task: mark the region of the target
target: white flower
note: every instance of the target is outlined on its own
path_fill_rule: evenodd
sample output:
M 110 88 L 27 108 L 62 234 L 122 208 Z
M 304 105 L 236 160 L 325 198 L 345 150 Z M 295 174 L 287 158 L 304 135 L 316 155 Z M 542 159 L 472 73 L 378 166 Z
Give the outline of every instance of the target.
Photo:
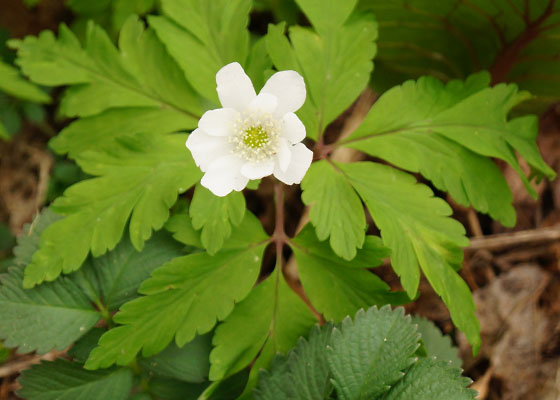
M 274 73 L 257 96 L 250 79 L 239 64 L 235 62 L 222 67 L 216 76 L 218 95 L 223 108 L 207 111 L 199 121 L 198 128 L 189 135 L 186 145 L 191 152 L 195 162 L 205 174 L 200 183 L 218 196 L 225 196 L 233 190 L 240 191 L 245 188 L 249 180 L 259 179 L 272 174 L 281 181 L 289 185 L 301 182 L 312 161 L 313 153 L 301 142 L 306 136 L 305 127 L 294 113 L 303 105 L 306 95 L 305 83 L 302 77 L 295 71 L 283 71 Z

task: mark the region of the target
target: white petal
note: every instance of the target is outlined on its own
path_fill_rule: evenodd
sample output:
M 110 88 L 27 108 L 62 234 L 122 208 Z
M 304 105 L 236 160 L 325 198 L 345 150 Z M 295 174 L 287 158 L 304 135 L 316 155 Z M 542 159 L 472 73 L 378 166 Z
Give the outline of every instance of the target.
M 211 163 L 205 174 L 201 180 L 201 184 L 217 196 L 221 197 L 225 196 L 234 190 L 239 191 L 243 190 L 246 186 L 249 179 L 240 174 L 240 170 L 245 161 L 235 155 L 230 155 L 220 158 Z
M 196 164 L 204 172 L 212 162 L 221 157 L 231 154 L 233 147 L 225 137 L 212 136 L 200 129 L 195 129 L 189 136 L 186 142 L 186 147 L 190 150 Z
M 274 171 L 274 176 L 281 181 L 289 185 L 296 183 L 297 184 L 301 182 L 307 171 L 312 161 L 313 156 L 313 152 L 306 147 L 303 143 L 299 143 L 291 147 L 291 161 L 285 172 L 281 170 L 277 160 Z
M 274 169 L 274 159 L 270 159 L 259 162 L 247 162 L 242 166 L 241 170 L 241 174 L 251 180 L 260 179 L 264 177 L 272 174 Z
M 291 147 L 285 139 L 281 138 L 278 141 L 278 146 L 277 159 L 280 170 L 284 172 L 286 171 L 290 163 L 292 154 Z
M 305 83 L 302 76 L 295 71 L 287 71 L 280 71 L 271 76 L 265 84 L 260 93 L 268 93 L 277 97 L 278 101 L 278 105 L 276 111 L 276 116 L 282 116 L 289 112 L 294 112 L 297 110 L 305 103 L 306 91 Z
M 289 142 L 293 144 L 301 142 L 306 136 L 306 131 L 305 127 L 299 118 L 294 113 L 290 112 L 285 114 L 283 118 L 283 125 L 282 136 L 286 138 Z
M 231 134 L 233 125 L 235 121 L 239 116 L 239 112 L 231 108 L 222 108 L 220 109 L 210 110 L 204 113 L 199 121 L 198 126 L 211 136 L 228 136 Z
M 276 110 L 278 102 L 277 98 L 273 95 L 265 93 L 260 93 L 257 97 L 252 100 L 248 107 L 249 110 L 254 111 L 258 111 L 268 113 L 272 113 Z
M 221 68 L 216 75 L 217 88 L 217 92 L 221 103 L 224 108 L 233 108 L 239 111 L 243 111 L 256 96 L 256 92 L 250 79 L 246 74 L 240 64 L 236 62 L 233 62 Z

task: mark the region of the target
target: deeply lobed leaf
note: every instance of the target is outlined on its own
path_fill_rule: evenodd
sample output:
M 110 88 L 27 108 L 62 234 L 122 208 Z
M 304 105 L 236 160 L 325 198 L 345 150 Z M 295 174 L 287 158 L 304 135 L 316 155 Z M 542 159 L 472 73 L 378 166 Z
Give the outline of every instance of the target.
M 306 294 L 315 308 L 324 315 L 327 320 L 341 321 L 347 315 L 354 314 L 358 309 L 372 305 L 401 304 L 410 300 L 404 293 L 390 292 L 390 287 L 377 276 L 366 269 L 380 264 L 383 258 L 389 255 L 388 249 L 384 247 L 378 237 L 367 236 L 363 247 L 352 261 L 347 261 L 337 257 L 332 251 L 327 243 L 318 241 L 312 229 L 308 226 L 291 242 L 298 268 L 299 275 Z
M 232 310 L 234 304 L 247 296 L 258 276 L 262 255 L 266 242 L 266 237 L 257 219 L 248 212 L 233 237 L 241 237 L 241 240 L 233 240 L 224 246 L 224 250 L 214 256 L 202 253 L 176 258 L 154 271 L 151 278 L 144 282 L 139 291 L 145 296 L 124 304 L 113 320 L 122 325 L 112 329 L 101 338 L 99 345 L 91 354 L 86 364 L 89 369 L 103 368 L 115 363 L 125 365 L 132 361 L 140 349 L 145 357 L 156 354 L 169 344 L 174 335 L 177 345 L 181 346 L 193 339 L 196 334 L 202 334 L 211 330 L 218 320 L 226 318 Z
M 82 153 L 77 162 L 88 173 L 99 177 L 83 181 L 69 188 L 62 197 L 56 200 L 52 208 L 66 217 L 48 227 L 41 236 L 40 249 L 34 255 L 31 263 L 26 269 L 25 287 L 31 287 L 46 280 L 51 281 L 63 272 L 68 273 L 80 268 L 90 250 L 94 258 L 114 248 L 121 239 L 127 222 L 130 217 L 129 230 L 130 239 L 136 250 L 142 250 L 145 241 L 151 236 L 152 230 L 160 229 L 169 216 L 169 209 L 176 200 L 178 193 L 185 191 L 199 179 L 200 172 L 188 154 L 183 150 L 184 135 L 170 135 L 156 139 L 147 135 L 139 135 L 121 140 L 108 151 Z
M 454 269 L 459 269 L 463 256 L 461 248 L 468 244 L 464 229 L 460 223 L 450 217 L 452 210 L 443 200 L 433 196 L 433 192 L 426 186 L 417 184 L 412 176 L 387 166 L 370 162 L 337 165 L 363 199 L 379 229 L 384 242 L 391 250 L 392 266 L 400 277 L 402 285 L 411 298 L 415 296 L 420 278 L 420 267 L 435 290 L 441 297 L 450 310 L 452 318 L 457 327 L 463 331 L 475 349 L 480 345 L 479 324 L 476 318 L 474 303 L 469 288 Z

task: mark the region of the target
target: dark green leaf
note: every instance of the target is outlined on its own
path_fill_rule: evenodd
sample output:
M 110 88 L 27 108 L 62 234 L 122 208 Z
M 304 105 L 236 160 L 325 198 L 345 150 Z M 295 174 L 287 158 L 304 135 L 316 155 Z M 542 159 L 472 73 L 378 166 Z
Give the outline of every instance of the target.
M 81 364 L 73 363 L 63 359 L 59 359 L 53 362 L 46 362 L 32 367 L 28 370 L 24 371 L 19 381 L 22 387 L 18 392 L 19 396 L 29 400 L 96 400 L 100 399 L 123 400 L 128 399 L 132 387 L 133 379 L 132 370 L 125 368 L 116 368 L 98 371 L 90 371 L 84 370 Z
M 351 262 L 338 258 L 332 251 L 327 243 L 318 241 L 311 227 L 306 227 L 293 241 L 292 247 L 298 266 L 299 275 L 306 293 L 314 307 L 325 316 L 327 320 L 341 321 L 345 316 L 354 314 L 358 309 L 372 305 L 401 304 L 409 299 L 402 293 L 391 293 L 389 286 L 376 275 L 365 269 L 381 264 L 382 258 L 387 257 L 389 253 L 378 237 L 371 236 L 367 237 L 363 248 Z
M 150 278 L 141 286 L 140 291 L 144 296 L 125 304 L 113 319 L 122 326 L 112 329 L 103 336 L 98 347 L 92 352 L 86 366 L 90 369 L 109 366 L 114 363 L 126 366 L 142 348 L 142 354 L 147 357 L 158 353 L 169 344 L 174 336 L 178 346 L 182 346 L 193 339 L 196 334 L 203 334 L 211 330 L 218 320 L 224 320 L 232 310 L 235 302 L 239 302 L 248 295 L 258 276 L 264 248 L 267 241 L 259 221 L 251 213 L 246 213 L 244 221 L 236 228 L 237 232 L 225 246 L 223 251 L 212 257 L 204 252 L 177 258 L 155 270 Z

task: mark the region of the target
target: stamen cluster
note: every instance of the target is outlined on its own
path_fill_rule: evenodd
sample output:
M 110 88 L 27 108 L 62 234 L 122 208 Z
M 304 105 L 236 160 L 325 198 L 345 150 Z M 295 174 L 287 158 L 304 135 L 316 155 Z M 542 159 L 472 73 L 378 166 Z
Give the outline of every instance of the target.
M 229 138 L 230 142 L 234 145 L 233 153 L 241 155 L 245 160 L 255 162 L 261 161 L 269 158 L 276 154 L 278 150 L 277 144 L 280 131 L 280 124 L 271 114 L 257 111 L 249 111 L 245 110 L 233 124 L 233 133 Z

